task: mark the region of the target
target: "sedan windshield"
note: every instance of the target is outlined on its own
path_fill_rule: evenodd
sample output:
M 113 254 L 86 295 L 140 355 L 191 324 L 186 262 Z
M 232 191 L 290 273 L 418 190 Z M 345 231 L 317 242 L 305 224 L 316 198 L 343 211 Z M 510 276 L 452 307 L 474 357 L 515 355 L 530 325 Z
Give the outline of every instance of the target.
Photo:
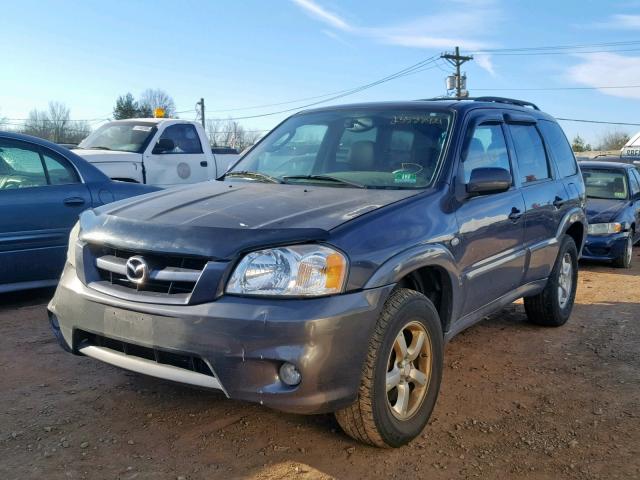
M 623 200 L 628 199 L 628 187 L 627 178 L 625 172 L 621 170 L 607 169 L 584 169 L 583 167 L 582 172 L 586 188 L 587 197 L 601 199 L 616 199 Z
M 425 188 L 431 185 L 440 162 L 450 129 L 451 117 L 450 113 L 418 110 L 404 111 L 389 110 L 340 110 L 315 112 L 293 116 L 278 127 L 240 161 L 227 176 L 248 181 L 274 182 L 296 184 L 312 184 L 350 188 Z
M 146 122 L 124 122 L 110 123 L 103 125 L 81 142 L 77 147 L 81 149 L 112 150 L 138 153 L 142 153 L 149 141 L 156 131 L 156 127 L 154 123 Z

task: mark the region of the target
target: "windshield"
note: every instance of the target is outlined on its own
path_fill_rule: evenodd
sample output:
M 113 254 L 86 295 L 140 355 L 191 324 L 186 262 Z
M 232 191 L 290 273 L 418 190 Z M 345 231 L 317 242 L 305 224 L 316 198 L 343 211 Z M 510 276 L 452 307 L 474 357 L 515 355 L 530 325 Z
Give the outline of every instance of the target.
M 312 183 L 338 187 L 365 188 L 424 188 L 430 186 L 440 162 L 450 129 L 451 117 L 450 113 L 418 110 L 400 111 L 386 109 L 382 110 L 339 110 L 296 115 L 287 120 L 272 132 L 240 161 L 227 176 L 237 179 L 246 174 L 246 181 L 278 181 L 282 183 Z
M 588 198 L 609 199 L 615 199 L 624 200 L 628 198 L 628 186 L 625 172 L 620 170 L 606 169 L 597 170 L 593 169 L 582 169 L 582 173 L 586 188 L 586 193 Z
M 156 131 L 156 127 L 155 123 L 145 122 L 116 122 L 105 124 L 92 133 L 78 145 L 78 148 L 87 149 L 113 150 L 138 153 L 142 153 L 149 141 Z

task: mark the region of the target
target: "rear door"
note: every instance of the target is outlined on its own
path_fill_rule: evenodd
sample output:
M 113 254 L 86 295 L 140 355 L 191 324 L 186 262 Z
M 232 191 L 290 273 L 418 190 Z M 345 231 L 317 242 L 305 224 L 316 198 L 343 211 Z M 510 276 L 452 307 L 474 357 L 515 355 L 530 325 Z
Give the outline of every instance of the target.
M 525 243 L 530 253 L 529 263 L 525 278 L 525 283 L 545 278 L 549 275 L 555 261 L 559 247 L 556 237 L 561 220 L 570 208 L 569 194 L 550 159 L 535 118 L 519 114 L 507 115 L 510 140 L 520 175 L 518 179 L 525 202 Z
M 628 170 L 629 174 L 632 208 L 634 215 L 635 224 L 634 239 L 635 242 L 640 241 L 640 173 L 637 169 L 633 168 Z
M 524 222 L 522 217 L 525 210 L 524 200 L 515 183 L 508 191 L 469 198 L 463 201 L 455 214 L 459 227 L 460 247 L 457 260 L 463 271 L 465 297 L 464 306 L 464 314 L 470 313 L 486 305 L 518 287 L 522 282 L 526 253 L 522 247 L 524 240 Z M 505 127 L 501 117 L 480 115 L 472 118 L 468 125 L 458 170 L 458 177 L 463 179 L 465 184 L 469 181 L 472 169 L 482 167 L 496 167 L 508 170 L 515 176 L 505 138 L 504 131 Z
M 161 130 L 156 144 L 149 146 L 144 156 L 144 161 L 146 176 L 146 183 L 154 185 L 163 186 L 201 182 L 214 177 L 210 172 L 215 170 L 215 165 L 208 164 L 213 160 L 212 154 L 206 155 L 203 148 L 210 148 L 209 145 L 202 145 L 198 132 L 193 124 L 183 123 L 185 124 L 172 124 Z M 164 149 L 160 147 L 163 140 L 171 140 L 174 149 Z
M 75 169 L 68 160 L 54 152 L 26 142 L 0 139 L 0 236 L 0 291 L 8 289 L 10 284 L 27 283 L 31 286 L 55 282 L 63 269 L 69 232 L 82 211 L 91 206 L 90 193 Z

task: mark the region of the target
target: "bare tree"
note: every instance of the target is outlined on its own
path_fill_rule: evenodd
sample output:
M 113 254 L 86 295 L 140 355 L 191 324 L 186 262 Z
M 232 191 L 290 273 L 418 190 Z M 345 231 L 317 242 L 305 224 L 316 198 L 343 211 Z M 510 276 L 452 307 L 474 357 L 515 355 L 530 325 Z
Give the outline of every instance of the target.
M 166 118 L 176 118 L 176 112 L 175 103 L 172 97 L 166 92 L 160 89 L 147 89 L 140 95 L 139 104 L 140 112 L 146 116 L 153 116 L 153 112 L 158 108 L 164 109 Z
M 213 146 L 227 146 L 235 148 L 240 151 L 254 144 L 261 137 L 260 132 L 256 131 L 248 131 L 240 124 L 234 120 L 211 119 L 207 121 L 207 132 L 210 140 Z
M 606 151 L 609 150 L 619 150 L 629 141 L 630 137 L 627 133 L 619 131 L 614 131 L 606 133 L 602 136 L 598 148 L 600 150 Z
M 39 110 L 35 109 L 30 112 L 22 130 L 23 133 L 50 140 L 57 143 L 77 143 L 88 135 L 91 131 L 90 125 L 85 121 L 74 121 L 70 120 L 70 110 L 64 104 L 57 102 L 50 102 L 47 110 Z

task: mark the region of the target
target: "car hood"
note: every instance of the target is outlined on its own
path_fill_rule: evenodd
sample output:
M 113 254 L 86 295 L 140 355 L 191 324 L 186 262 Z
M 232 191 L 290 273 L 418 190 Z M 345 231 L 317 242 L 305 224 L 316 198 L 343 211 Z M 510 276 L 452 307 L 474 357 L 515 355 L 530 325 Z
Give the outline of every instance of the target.
M 83 149 L 74 149 L 71 151 L 91 163 L 123 162 L 141 162 L 141 154 L 137 153 L 118 151 L 97 150 Z
M 270 184 L 249 182 L 225 182 L 212 181 L 161 191 L 101 207 L 82 216 L 82 239 L 109 244 L 126 249 L 171 252 L 219 258 L 230 258 L 238 252 L 258 246 L 326 240 L 331 229 L 369 212 L 418 194 L 420 190 L 388 190 Z
M 628 202 L 628 200 L 604 199 L 587 198 L 587 203 L 586 208 L 587 218 L 589 223 L 608 223 L 614 221 L 618 215 Z

